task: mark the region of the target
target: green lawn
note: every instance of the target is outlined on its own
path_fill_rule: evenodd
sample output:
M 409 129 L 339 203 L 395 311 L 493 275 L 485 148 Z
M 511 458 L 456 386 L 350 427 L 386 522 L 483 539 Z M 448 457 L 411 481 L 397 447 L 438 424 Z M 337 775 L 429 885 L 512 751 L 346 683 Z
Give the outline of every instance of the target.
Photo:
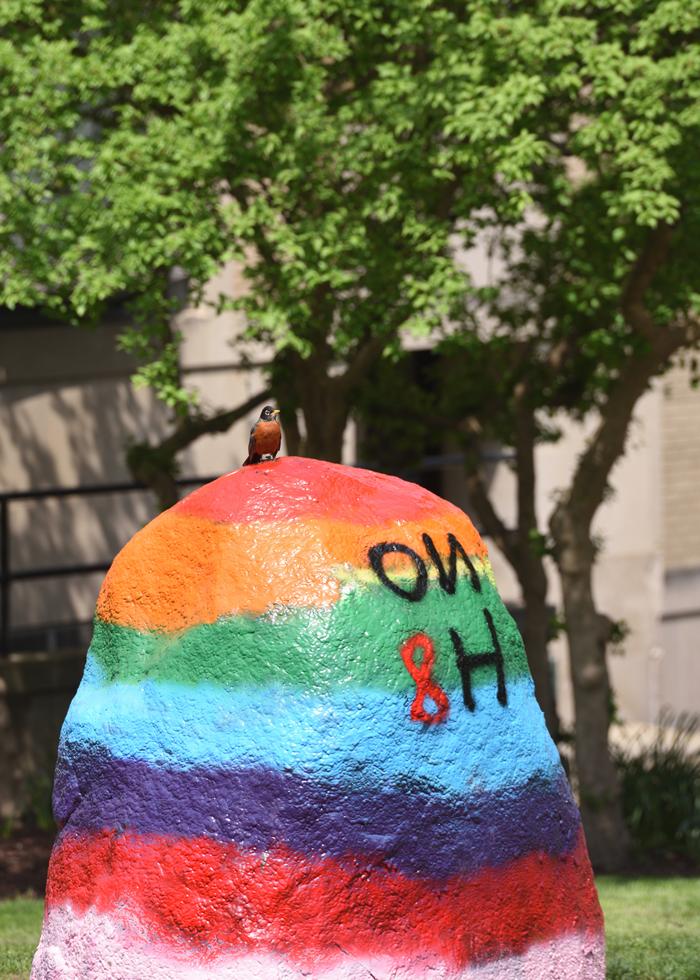
M 606 919 L 608 950 L 608 980 L 698 980 L 700 976 L 700 879 L 667 878 L 663 879 L 602 877 L 597 880 Z M 42 904 L 41 900 L 21 898 L 0 903 L 0 980 L 24 980 L 28 977 L 31 960 L 41 926 Z
M 604 876 L 597 879 L 599 893 L 606 920 L 608 979 L 613 980 L 698 980 L 700 976 L 700 878 L 623 878 Z
M 0 902 L 0 980 L 19 980 L 28 977 L 32 958 L 37 943 L 42 921 L 43 900 L 24 898 L 18 898 Z

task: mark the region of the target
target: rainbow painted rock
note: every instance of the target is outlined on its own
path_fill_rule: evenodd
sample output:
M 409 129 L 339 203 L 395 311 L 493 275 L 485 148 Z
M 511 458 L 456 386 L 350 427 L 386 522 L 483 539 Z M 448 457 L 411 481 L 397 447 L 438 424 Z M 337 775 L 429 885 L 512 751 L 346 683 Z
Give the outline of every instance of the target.
M 386 476 L 310 460 L 287 458 L 233 472 L 196 492 L 141 530 L 116 558 L 102 589 L 84 677 L 62 731 L 53 807 L 61 829 L 51 858 L 43 932 L 31 975 L 37 980 L 199 980 L 275 978 L 517 978 L 572 980 L 604 977 L 602 921 L 577 810 L 536 702 L 519 634 L 495 589 L 485 547 L 464 513 L 417 486 Z

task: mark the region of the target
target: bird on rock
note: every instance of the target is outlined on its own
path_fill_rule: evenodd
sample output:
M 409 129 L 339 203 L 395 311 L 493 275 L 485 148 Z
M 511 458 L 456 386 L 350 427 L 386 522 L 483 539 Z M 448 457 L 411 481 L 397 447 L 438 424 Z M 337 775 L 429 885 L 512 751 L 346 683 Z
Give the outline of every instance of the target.
M 260 416 L 251 429 L 248 451 L 248 456 L 243 465 L 250 465 L 258 463 L 266 459 L 273 460 L 279 451 L 281 443 L 281 429 L 278 419 L 281 410 L 268 406 L 263 407 Z

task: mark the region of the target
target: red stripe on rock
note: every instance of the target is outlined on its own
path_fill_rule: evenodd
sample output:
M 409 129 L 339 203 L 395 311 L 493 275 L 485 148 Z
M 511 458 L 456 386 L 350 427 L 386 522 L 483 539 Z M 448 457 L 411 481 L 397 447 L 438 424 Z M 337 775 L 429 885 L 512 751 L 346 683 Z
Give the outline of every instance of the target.
M 277 951 L 301 963 L 313 963 L 336 954 L 339 946 L 357 955 L 380 953 L 406 959 L 420 952 L 457 967 L 521 952 L 534 943 L 570 932 L 601 933 L 602 919 L 582 837 L 572 855 L 554 858 L 536 852 L 501 869 L 488 869 L 468 878 L 455 877 L 445 882 L 413 880 L 370 861 L 309 860 L 280 846 L 269 852 L 251 852 L 203 838 L 184 840 L 104 832 L 90 836 L 64 836 L 53 852 L 47 892 L 47 908 L 69 902 L 80 913 L 90 908 L 146 924 L 155 938 L 181 946 L 183 942 L 193 943 L 204 960 L 214 951 Z

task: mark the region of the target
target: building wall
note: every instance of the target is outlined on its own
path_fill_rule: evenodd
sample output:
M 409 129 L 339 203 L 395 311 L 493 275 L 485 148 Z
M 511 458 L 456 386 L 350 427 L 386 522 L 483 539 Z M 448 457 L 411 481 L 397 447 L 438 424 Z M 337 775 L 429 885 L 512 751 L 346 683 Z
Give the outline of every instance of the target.
M 148 390 L 136 390 L 129 381 L 135 364 L 115 347 L 120 324 L 107 323 L 92 331 L 25 317 L 20 320 L 7 314 L 0 321 L 0 492 L 133 482 L 124 457 L 129 442 L 158 441 L 169 430 L 168 412 Z M 11 569 L 15 570 L 109 561 L 128 539 L 155 514 L 155 503 L 149 491 L 82 497 L 65 497 L 11 502 L 9 510 Z M 235 354 L 229 342 L 235 326 L 230 314 L 219 319 L 204 318 L 201 311 L 190 311 L 183 316 L 185 380 L 202 391 L 203 408 L 230 407 L 262 387 L 261 373 L 235 369 Z M 93 574 L 20 581 L 11 586 L 11 624 L 16 630 L 40 623 L 58 624 L 91 619 L 103 572 Z M 252 414 L 226 434 L 201 439 L 181 460 L 183 476 L 214 476 L 238 466 L 246 453 Z
M 162 430 L 165 418 L 149 393 L 135 391 L 128 381 L 131 365 L 115 348 L 116 324 L 89 331 L 38 320 L 20 323 L 0 321 L 0 460 L 0 491 L 13 491 L 102 484 L 129 479 L 124 460 L 125 443 Z M 148 518 L 153 507 L 147 494 L 14 502 L 9 507 L 11 568 L 15 570 L 109 560 L 122 541 Z M 13 625 L 20 626 L 40 621 L 57 623 L 89 616 L 101 575 L 13 583 L 11 595 Z
M 662 503 L 663 515 L 664 605 L 651 680 L 651 697 L 660 708 L 669 703 L 678 711 L 698 712 L 700 705 L 700 498 L 700 389 L 691 387 L 691 373 L 689 365 L 677 364 L 663 380 L 662 449 L 664 483 Z
M 663 603 L 660 442 L 661 394 L 657 387 L 639 402 L 629 439 L 627 453 L 614 469 L 611 480 L 612 492 L 600 508 L 592 529 L 602 547 L 594 571 L 594 594 L 600 610 L 616 621 L 623 619 L 630 631 L 619 652 L 609 658 L 620 713 L 624 719 L 650 720 L 649 663 L 658 642 L 658 623 Z M 582 426 L 565 420 L 561 420 L 562 438 L 558 443 L 541 446 L 537 451 L 537 503 L 540 528 L 545 530 L 558 493 L 569 483 L 576 462 L 594 425 L 593 418 Z M 573 711 L 565 638 L 561 637 L 551 645 L 559 704 L 564 723 L 572 723 Z M 508 525 L 515 521 L 515 477 L 505 462 L 493 467 L 491 486 L 494 498 Z M 517 603 L 520 597 L 517 581 L 503 556 L 494 551 L 492 558 L 499 587 L 506 601 Z M 560 590 L 555 568 L 549 562 L 550 603 L 560 609 Z
M 691 375 L 688 367 L 677 364 L 662 381 L 663 397 L 662 428 L 663 444 L 662 453 L 664 478 L 663 523 L 664 528 L 663 549 L 665 567 L 670 570 L 689 568 L 700 568 L 700 446 L 700 389 L 691 387 Z
M 239 268 L 231 262 L 208 285 L 204 306 L 186 310 L 177 318 L 177 327 L 184 334 L 181 361 L 186 384 L 199 392 L 201 408 L 209 412 L 233 407 L 266 388 L 262 369 L 269 357 L 269 351 L 261 345 L 241 341 L 243 320 L 240 314 L 228 311 L 216 316 L 210 304 L 215 303 L 220 294 L 239 295 L 246 288 Z M 246 456 L 250 427 L 260 412 L 252 411 L 225 433 L 200 438 L 182 457 L 182 475 L 211 475 L 227 472 L 239 466 Z

